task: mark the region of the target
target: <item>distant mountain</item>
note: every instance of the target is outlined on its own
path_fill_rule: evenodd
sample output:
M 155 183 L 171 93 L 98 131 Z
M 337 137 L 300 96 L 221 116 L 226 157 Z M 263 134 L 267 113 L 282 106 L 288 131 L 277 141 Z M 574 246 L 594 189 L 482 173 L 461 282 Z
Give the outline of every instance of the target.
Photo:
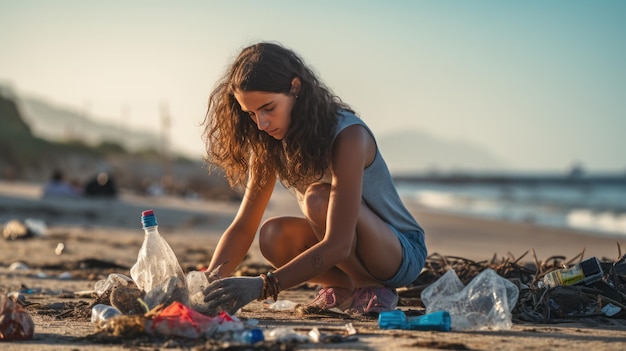
M 130 151 L 150 149 L 159 150 L 160 138 L 153 133 L 132 130 L 90 119 L 81 112 L 65 106 L 59 106 L 38 98 L 26 96 L 20 96 L 18 103 L 21 114 L 26 122 L 31 126 L 33 134 L 42 138 L 49 140 L 61 141 L 78 140 L 90 145 L 97 145 L 104 141 L 117 143 Z
M 382 154 L 393 173 L 409 173 L 414 172 L 425 173 L 476 172 L 482 172 L 506 169 L 508 164 L 481 146 L 466 141 L 448 140 L 440 139 L 416 130 L 403 130 L 376 136 Z

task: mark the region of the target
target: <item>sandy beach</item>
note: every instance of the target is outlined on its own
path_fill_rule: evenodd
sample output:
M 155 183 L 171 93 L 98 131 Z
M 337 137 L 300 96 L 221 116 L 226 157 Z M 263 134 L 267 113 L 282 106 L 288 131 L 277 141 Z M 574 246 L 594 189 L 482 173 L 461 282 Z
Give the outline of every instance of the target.
M 5 293 L 27 287 L 39 291 L 24 297 L 31 303 L 26 309 L 35 321 L 35 334 L 32 340 L 0 343 L 2 350 L 122 350 L 189 349 L 200 350 L 219 349 L 200 340 L 177 341 L 153 340 L 144 337 L 131 340 L 100 339 L 93 337 L 95 330 L 88 317 L 74 312 L 94 301 L 82 292 L 93 290 L 95 282 L 112 272 L 128 274 L 143 240 L 139 217 L 142 210 L 154 209 L 159 222 L 159 230 L 174 250 L 184 270 L 192 270 L 208 263 L 220 234 L 227 227 L 237 210 L 237 203 L 202 201 L 163 197 L 141 197 L 126 193 L 116 200 L 63 199 L 41 199 L 41 185 L 24 183 L 0 182 L 0 227 L 12 219 L 25 220 L 29 218 L 45 224 L 45 233 L 34 238 L 18 240 L 0 240 L 0 289 Z M 258 320 L 260 327 L 268 330 L 282 326 L 290 326 L 300 330 L 309 330 L 314 327 L 339 329 L 347 323 L 352 323 L 357 330 L 357 339 L 328 344 L 301 344 L 298 349 L 398 350 L 405 349 L 524 350 L 622 350 L 626 342 L 626 327 L 618 324 L 594 325 L 584 322 L 553 324 L 514 324 L 512 329 L 504 331 L 432 332 L 381 330 L 374 319 L 340 314 L 331 314 L 298 316 L 292 311 L 270 311 L 260 302 L 253 302 L 239 312 L 241 318 Z M 614 260 L 619 258 L 618 244 L 626 249 L 626 239 L 569 230 L 537 226 L 529 223 L 513 223 L 461 217 L 432 211 L 407 204 L 427 233 L 426 239 L 429 252 L 481 261 L 497 256 L 517 258 L 525 254 L 523 262 L 542 261 L 556 255 L 572 258 L 584 251 L 584 258 L 593 256 Z M 265 216 L 298 215 L 298 209 L 294 199 L 286 191 L 278 190 L 273 197 Z M 299 288 L 281 293 L 281 298 L 300 303 L 311 300 L 315 290 Z M 246 264 L 265 264 L 255 242 Z M 23 269 L 17 270 L 8 268 L 17 262 L 23 263 Z

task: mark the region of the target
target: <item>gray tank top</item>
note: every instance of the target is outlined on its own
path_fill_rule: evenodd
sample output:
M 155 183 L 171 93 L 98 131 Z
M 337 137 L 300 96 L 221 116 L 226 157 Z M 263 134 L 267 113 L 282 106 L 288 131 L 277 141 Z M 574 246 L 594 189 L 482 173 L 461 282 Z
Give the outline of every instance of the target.
M 377 146 L 376 147 L 376 155 L 373 161 L 364 171 L 362 194 L 362 198 L 371 210 L 375 213 L 384 221 L 403 233 L 417 232 L 423 235 L 423 230 L 402 202 L 387 166 Z M 364 121 L 348 111 L 340 111 L 336 131 L 333 139 L 333 143 L 341 131 L 350 126 L 357 124 L 363 126 L 375 141 L 374 135 Z M 301 207 L 303 197 L 302 192 L 295 189 L 291 190 L 295 190 L 296 196 Z M 329 171 L 320 181 L 326 183 L 331 183 Z

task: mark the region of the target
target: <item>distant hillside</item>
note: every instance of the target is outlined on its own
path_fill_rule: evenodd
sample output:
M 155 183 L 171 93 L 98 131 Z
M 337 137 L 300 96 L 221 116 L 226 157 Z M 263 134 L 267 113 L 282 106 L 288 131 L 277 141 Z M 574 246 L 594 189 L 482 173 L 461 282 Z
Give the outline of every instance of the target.
M 31 125 L 33 134 L 42 138 L 58 141 L 79 140 L 90 145 L 96 145 L 104 141 L 118 143 L 128 150 L 134 151 L 144 149 L 153 149 L 158 150 L 159 137 L 151 133 L 132 130 L 90 119 L 82 113 L 69 107 L 55 105 L 44 100 L 26 96 L 20 96 L 18 102 L 23 119 Z
M 393 173 L 421 173 L 480 172 L 499 171 L 507 168 L 507 164 L 488 150 L 470 142 L 440 139 L 417 130 L 402 130 L 395 132 L 376 135 L 382 153 Z M 104 141 L 121 145 L 125 149 L 132 152 L 145 149 L 159 150 L 159 136 L 151 133 L 126 129 L 89 118 L 82 113 L 69 107 L 59 106 L 34 97 L 20 96 L 17 104 L 23 118 L 29 126 L 34 137 L 48 140 L 63 141 L 77 141 L 90 145 L 97 145 Z
M 6 91 L 1 91 L 0 98 L 0 177 L 39 180 L 43 174 L 48 175 L 50 170 L 56 165 L 62 164 L 64 159 L 68 159 L 70 154 L 87 160 L 95 159 L 97 155 L 96 151 L 82 145 L 71 145 L 54 143 L 33 135 L 31 127 L 23 120 L 17 104 L 13 96 Z
M 222 173 L 216 172 L 208 175 L 205 165 L 198 161 L 193 161 L 182 158 L 165 158 L 154 148 L 145 148 L 138 151 L 128 151 L 121 144 L 120 134 L 124 137 L 130 135 L 112 127 L 90 121 L 68 111 L 47 106 L 43 103 L 30 101 L 31 120 L 26 120 L 22 114 L 23 105 L 11 90 L 0 86 L 0 179 L 19 180 L 38 182 L 46 182 L 54 169 L 62 170 L 69 178 L 80 184 L 92 179 L 100 172 L 107 172 L 121 188 L 141 193 L 156 185 L 162 188 L 165 193 L 174 194 L 192 194 L 206 198 L 236 199 L 241 195 L 230 189 Z M 44 139 L 43 135 L 51 135 L 53 129 L 62 130 L 63 126 L 81 129 L 78 135 L 57 141 Z M 144 148 L 158 139 L 153 136 L 136 133 L 131 137 L 136 140 L 145 140 Z M 39 126 L 41 135 L 37 135 L 32 131 L 33 111 L 37 111 L 37 120 L 46 127 Z M 86 135 L 89 135 L 90 145 L 85 142 Z
M 403 130 L 377 136 L 378 143 L 382 153 L 391 171 L 395 173 L 428 172 L 466 172 L 502 170 L 506 168 L 507 164 L 489 151 L 478 145 L 463 141 L 442 140 L 416 130 Z

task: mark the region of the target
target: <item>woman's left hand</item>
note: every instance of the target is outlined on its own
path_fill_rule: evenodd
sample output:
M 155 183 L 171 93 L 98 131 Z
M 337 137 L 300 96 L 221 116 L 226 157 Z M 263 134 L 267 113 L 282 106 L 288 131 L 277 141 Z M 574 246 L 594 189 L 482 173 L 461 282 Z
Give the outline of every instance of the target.
M 261 296 L 263 287 L 263 279 L 260 277 L 229 277 L 214 281 L 204 291 L 205 296 L 204 301 L 207 302 L 207 310 L 214 311 L 223 310 L 232 315 L 242 307 Z

